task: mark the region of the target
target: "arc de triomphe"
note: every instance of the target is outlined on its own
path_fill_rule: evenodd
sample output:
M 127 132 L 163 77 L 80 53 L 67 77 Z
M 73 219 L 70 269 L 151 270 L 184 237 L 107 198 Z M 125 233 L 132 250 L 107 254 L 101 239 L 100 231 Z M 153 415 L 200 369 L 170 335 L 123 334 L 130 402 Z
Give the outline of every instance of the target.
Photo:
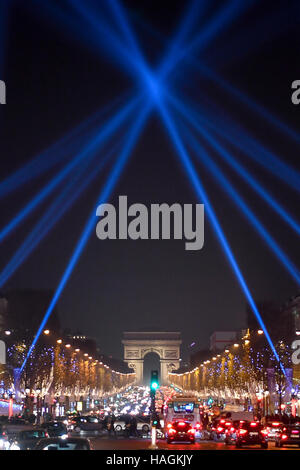
M 159 356 L 160 360 L 160 378 L 161 384 L 167 384 L 168 380 L 168 373 L 179 368 L 180 366 L 180 354 L 181 336 L 180 332 L 141 331 L 137 332 L 124 332 L 122 342 L 124 346 L 124 361 L 127 362 L 128 366 L 134 370 L 136 374 L 137 383 L 142 384 L 143 382 L 143 368 L 144 358 L 148 353 L 153 352 Z

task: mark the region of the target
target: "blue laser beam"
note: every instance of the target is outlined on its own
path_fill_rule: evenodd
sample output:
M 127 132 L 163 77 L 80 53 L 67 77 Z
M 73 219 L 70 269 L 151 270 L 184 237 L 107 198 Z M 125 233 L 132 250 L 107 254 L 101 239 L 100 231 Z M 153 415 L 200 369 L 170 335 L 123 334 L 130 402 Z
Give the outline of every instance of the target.
M 254 228 L 264 241 L 269 249 L 273 252 L 275 256 L 282 264 L 290 274 L 298 286 L 300 283 L 300 275 L 299 271 L 280 247 L 278 244 L 248 206 L 243 199 L 230 183 L 227 178 L 223 175 L 218 166 L 209 156 L 203 147 L 185 127 L 189 142 L 194 151 L 205 164 L 208 169 L 221 184 L 221 185 L 246 218 L 247 220 Z M 213 147 L 218 151 L 218 146 L 213 143 L 215 142 L 210 142 Z
M 226 3 L 208 23 L 208 24 L 201 29 L 201 31 L 187 47 L 179 51 L 172 62 L 170 62 L 169 67 L 165 67 L 164 74 L 169 75 L 172 70 L 187 56 L 197 51 L 197 53 L 203 52 L 204 48 L 213 40 L 220 31 L 225 29 L 238 15 L 243 13 L 250 5 L 254 3 L 254 0 L 246 0 L 242 2 L 239 0 L 231 0 L 230 2 Z
M 285 374 L 285 369 L 279 357 L 261 317 L 246 283 L 239 268 L 231 250 L 214 212 L 204 189 L 196 175 L 195 171 L 186 151 L 178 134 L 175 126 L 160 96 L 155 103 L 157 109 L 167 130 L 173 145 L 175 148 L 189 176 L 198 196 L 204 200 L 206 205 L 209 204 L 209 215 L 226 255 L 229 260 L 238 280 L 251 307 L 256 317 L 264 332 L 275 357 L 279 364 L 284 374 Z M 132 37 L 130 41 L 132 42 Z
M 88 144 L 78 153 L 74 159 L 70 161 L 68 165 L 64 168 L 33 198 L 25 206 L 0 232 L 0 243 L 22 222 L 53 192 L 56 187 L 58 187 L 74 168 L 91 152 L 101 144 L 99 143 L 104 143 L 113 132 L 119 127 L 120 127 L 125 120 L 133 110 L 137 103 L 138 99 L 133 99 L 122 108 L 118 112 L 114 117 L 105 124 L 100 133 L 98 132 Z
M 77 149 L 87 141 L 86 133 L 89 133 L 89 128 L 95 124 L 99 125 L 100 119 L 107 117 L 108 113 L 114 110 L 114 108 L 123 102 L 127 102 L 129 98 L 129 94 L 125 93 L 110 102 L 85 120 L 47 149 L 34 157 L 22 167 L 2 181 L 0 183 L 0 198 L 3 198 L 23 185 L 33 180 L 59 164 L 63 161 L 68 160 L 70 153 L 73 155 L 75 147 Z
M 203 75 L 211 79 L 236 99 L 245 105 L 259 116 L 264 118 L 282 132 L 298 142 L 300 141 L 300 135 L 275 116 L 260 104 L 249 98 L 247 95 L 220 76 L 201 60 L 196 59 L 193 55 L 187 54 L 184 60 L 189 65 L 193 67 Z M 176 56 L 180 47 L 180 41 L 191 27 L 192 20 L 190 16 L 197 20 L 199 16 L 195 10 L 199 5 L 204 6 L 206 2 L 199 2 L 196 0 L 196 5 L 190 5 L 185 24 L 182 25 L 182 30 L 178 31 L 178 36 L 172 41 L 168 41 L 163 35 L 156 32 L 147 24 L 143 23 L 143 28 L 145 28 L 161 42 L 168 44 L 169 50 L 169 54 L 165 56 L 161 62 L 162 66 L 162 70 L 157 73 L 158 77 L 160 74 L 164 75 L 166 69 L 172 68 L 172 62 L 176 60 Z M 272 24 L 276 19 L 276 25 L 280 26 L 282 22 L 282 16 L 286 9 L 281 9 L 271 16 L 273 19 Z M 266 31 L 266 26 L 270 25 L 270 18 L 268 14 L 268 18 L 264 18 L 259 29 Z M 255 32 L 253 33 L 253 25 L 251 25 L 251 29 L 247 30 L 247 35 L 243 34 L 247 39 L 247 43 L 251 42 L 252 46 L 255 41 L 249 41 L 249 33 L 258 34 Z M 233 42 L 240 44 L 241 38 L 235 38 Z M 223 59 L 224 53 L 218 49 Z M 171 79 L 174 81 L 174 74 Z M 267 35 L 269 39 L 269 29 Z M 228 50 L 232 50 L 232 45 Z M 243 47 L 243 52 L 245 52 L 245 47 Z M 228 54 L 225 54 L 227 60 Z M 140 17 L 138 22 L 141 22 Z
M 38 340 L 55 306 L 63 291 L 65 286 L 71 275 L 95 226 L 96 216 L 96 207 L 90 216 L 78 241 L 74 251 L 65 270 L 48 308 L 26 356 L 20 369 L 21 374 Z M 151 107 L 148 102 L 132 127 L 122 151 L 119 156 L 102 190 L 98 199 L 97 206 L 102 203 L 106 202 L 109 198 L 126 164 L 145 123 L 151 109 Z
M 196 21 L 203 17 L 205 12 L 208 7 L 209 2 L 205 1 L 199 2 L 199 0 L 191 0 L 187 8 L 186 12 L 182 21 L 177 29 L 175 36 L 172 40 L 168 42 L 168 49 L 160 62 L 160 66 L 157 73 L 158 76 L 165 76 L 172 66 L 172 64 L 176 62 L 176 58 L 178 53 L 178 50 L 182 49 L 186 39 L 195 25 Z
M 156 99 L 160 92 L 160 88 L 158 80 L 154 76 L 147 64 L 143 56 L 132 31 L 128 23 L 125 12 L 118 0 L 110 0 L 108 5 L 121 29 L 125 38 L 128 42 L 128 48 L 126 48 L 122 42 L 118 42 L 115 36 L 112 36 L 111 32 L 106 31 L 106 35 L 109 35 L 114 42 L 116 51 L 126 58 L 125 65 L 128 69 L 128 63 L 132 65 L 134 71 L 133 73 L 134 79 L 138 78 L 138 85 L 144 92 L 148 89 L 149 95 Z M 95 19 L 94 15 L 88 14 L 91 24 L 95 23 L 103 29 L 102 23 L 99 20 L 99 18 Z M 77 6 L 81 8 L 81 11 L 84 11 L 83 6 L 81 2 L 76 2 Z
M 113 148 L 91 169 L 90 164 L 93 160 L 96 153 L 90 157 L 88 162 L 86 162 L 74 171 L 74 175 L 71 175 L 71 180 L 61 193 L 54 200 L 44 215 L 38 222 L 14 254 L 0 274 L 0 287 L 2 287 L 16 271 L 19 267 L 28 257 L 38 245 L 57 223 L 78 198 L 87 187 L 95 178 L 105 165 L 110 158 L 115 153 L 117 145 Z
M 90 47 L 92 43 L 94 49 L 107 57 L 112 61 L 118 63 L 127 74 L 136 80 L 138 71 L 138 77 L 140 80 L 140 75 L 143 65 L 135 55 L 130 54 L 128 49 L 124 45 L 124 43 L 120 40 L 118 38 L 107 24 L 107 21 L 102 21 L 102 15 L 97 15 L 95 11 L 91 9 L 89 5 L 77 0 L 72 0 L 71 5 L 77 11 L 80 16 L 81 21 L 83 17 L 88 22 L 89 26 L 86 31 L 82 31 L 82 25 L 80 22 L 73 26 L 72 28 L 75 33 L 81 37 L 88 34 L 88 39 L 87 43 Z M 70 24 L 67 20 L 66 22 L 70 27 Z M 110 3 L 108 5 L 110 8 Z
M 199 112 L 195 112 L 195 106 L 189 105 L 186 101 L 185 106 L 187 110 L 186 115 L 190 114 L 194 121 L 203 122 L 205 126 L 210 128 L 232 145 L 240 150 L 251 159 L 258 163 L 269 172 L 300 193 L 300 173 L 294 168 L 284 162 L 276 155 L 253 138 L 245 131 L 227 116 L 221 121 L 216 117 L 207 118 L 211 113 L 207 110 Z M 179 100 L 169 93 L 168 98 L 179 110 L 182 109 Z M 206 99 L 209 104 L 210 109 L 215 109 L 215 116 L 223 114 L 211 101 Z
M 228 152 L 204 126 L 199 124 L 200 120 L 195 120 L 192 116 L 178 100 L 171 97 L 172 102 L 175 106 L 177 111 L 198 131 L 223 158 L 246 182 L 282 219 L 300 236 L 300 225 L 276 200 L 268 191 L 264 189 L 248 171 L 234 158 L 232 154 Z M 200 119 L 205 123 L 206 119 Z
M 265 108 L 251 99 L 244 93 L 240 90 L 232 85 L 224 79 L 222 78 L 210 68 L 204 64 L 199 61 L 188 59 L 188 62 L 202 74 L 207 77 L 211 79 L 237 100 L 245 105 L 250 109 L 256 113 L 256 116 L 265 118 L 269 122 L 277 128 L 282 132 L 297 142 L 300 142 L 300 135 L 271 113 Z
M 161 105 L 159 111 L 171 142 L 175 150 L 198 197 L 205 205 L 208 216 L 221 245 L 226 256 L 250 306 L 259 324 L 264 332 L 265 336 L 274 355 L 281 368 L 282 372 L 286 375 L 285 369 L 281 361 L 269 334 L 248 287 L 231 249 L 219 222 L 215 214 L 213 207 L 199 178 L 188 154 L 179 135 L 178 131 L 171 116 L 165 106 Z
M 287 4 L 276 5 L 274 1 L 274 7 L 268 10 L 264 16 L 255 18 L 255 22 L 252 21 L 248 24 L 244 24 L 242 29 L 237 36 L 235 33 L 232 38 L 228 39 L 217 47 L 208 51 L 207 55 L 202 55 L 202 59 L 205 59 L 206 63 L 212 65 L 220 70 L 224 67 L 228 67 L 232 62 L 236 62 L 245 58 L 247 54 L 252 53 L 264 44 L 273 42 L 275 38 L 286 32 L 291 30 L 291 18 L 299 16 L 299 6 L 298 2 L 290 1 L 287 9 Z
M 96 20 L 94 11 L 90 11 L 89 6 L 87 2 L 69 1 L 70 11 L 68 12 L 64 7 L 65 5 L 59 4 L 52 1 L 45 0 L 41 2 L 38 0 L 32 0 L 31 5 L 34 14 L 38 11 L 40 16 L 42 14 L 47 21 L 53 21 L 55 25 L 59 24 L 64 33 L 71 33 L 73 38 L 81 45 L 83 43 L 91 50 L 97 54 L 101 51 L 110 61 L 125 65 L 123 54 L 118 58 L 116 53 L 120 44 L 106 24 L 106 17 L 103 22 Z M 83 24 L 82 20 L 88 20 L 88 26 Z
M 154 77 L 149 68 L 143 56 L 132 31 L 129 25 L 127 20 L 126 15 L 119 1 L 117 0 L 110 0 L 109 4 L 112 9 L 119 24 L 124 34 L 128 41 L 129 46 L 134 55 L 135 59 L 135 65 L 138 70 L 141 82 L 143 84 L 148 88 L 151 96 L 156 99 L 160 92 L 158 80 Z

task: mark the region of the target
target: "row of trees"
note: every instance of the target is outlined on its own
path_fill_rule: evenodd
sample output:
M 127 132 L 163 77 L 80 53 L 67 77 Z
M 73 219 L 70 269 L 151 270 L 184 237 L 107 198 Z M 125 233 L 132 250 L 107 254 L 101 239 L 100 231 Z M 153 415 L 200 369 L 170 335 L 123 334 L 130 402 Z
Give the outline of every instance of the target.
M 123 373 L 114 370 L 100 360 L 74 348 L 69 344 L 59 343 L 49 344 L 49 341 L 39 341 L 27 361 L 22 373 L 18 374 L 20 368 L 28 354 L 29 346 L 23 340 L 9 346 L 7 353 L 7 365 L 1 366 L 0 375 L 0 382 L 2 389 L 8 393 L 16 392 L 16 388 L 23 392 L 27 389 L 31 391 L 40 390 L 42 395 L 50 394 L 58 396 L 63 395 L 78 397 L 92 395 L 99 397 L 109 393 L 117 392 L 135 381 L 135 373 Z
M 270 377 L 270 371 L 272 371 L 272 375 L 274 391 L 279 390 L 283 396 L 288 385 L 278 362 L 262 336 L 258 337 L 257 332 L 249 332 L 242 338 L 240 342 L 233 345 L 220 354 L 216 353 L 193 369 L 193 370 L 181 373 L 170 373 L 169 378 L 170 382 L 185 390 L 195 391 L 204 396 L 208 396 L 241 398 L 252 397 L 271 388 Z M 290 346 L 279 340 L 276 348 L 279 354 L 280 359 L 286 370 L 290 370 L 291 366 L 291 353 Z

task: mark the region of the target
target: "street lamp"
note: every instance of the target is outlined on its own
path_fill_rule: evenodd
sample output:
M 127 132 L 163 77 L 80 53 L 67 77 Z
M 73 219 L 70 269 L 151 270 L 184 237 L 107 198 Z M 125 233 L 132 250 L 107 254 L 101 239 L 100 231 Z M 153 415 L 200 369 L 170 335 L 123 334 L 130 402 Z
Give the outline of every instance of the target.
M 11 331 L 9 330 L 7 330 L 3 333 L 6 333 L 4 334 L 8 336 L 11 335 Z
M 260 335 L 262 335 L 263 334 L 263 330 L 260 329 L 256 332 Z
M 59 338 L 57 341 L 58 344 L 61 344 L 62 342 L 61 338 L 60 340 Z
M 44 332 L 45 335 L 49 335 L 50 334 L 50 330 L 49 329 L 45 329 Z
M 36 388 L 37 400 L 37 424 L 40 424 L 40 396 L 41 390 L 40 388 Z

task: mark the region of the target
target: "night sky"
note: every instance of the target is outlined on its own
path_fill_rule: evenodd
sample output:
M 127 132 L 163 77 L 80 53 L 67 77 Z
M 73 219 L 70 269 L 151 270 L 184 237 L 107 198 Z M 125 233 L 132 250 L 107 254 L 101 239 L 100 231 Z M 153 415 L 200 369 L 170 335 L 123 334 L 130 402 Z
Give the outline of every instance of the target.
M 187 355 L 188 345 L 195 341 L 195 348 L 206 347 L 211 333 L 215 330 L 235 330 L 245 326 L 245 299 L 206 218 L 204 248 L 199 251 L 184 251 L 184 241 L 117 241 L 101 241 L 93 234 L 58 304 L 62 325 L 96 338 L 103 353 L 122 357 L 121 331 L 148 328 L 182 331 L 183 355 Z M 132 88 L 132 82 L 117 63 L 99 55 L 55 21 L 41 12 L 37 1 L 0 1 L 11 4 L 3 69 L 0 76 L 7 84 L 7 105 L 0 108 L 1 130 L 1 181 L 111 100 Z M 299 129 L 300 107 L 291 103 L 291 82 L 300 78 L 299 61 L 299 2 L 262 1 L 258 2 L 212 41 L 202 54 L 200 58 L 217 72 L 296 131 Z M 117 204 L 118 195 L 127 195 L 130 203 L 197 203 L 196 198 L 157 115 L 153 113 L 118 184 L 111 202 Z M 264 243 L 200 164 L 199 172 L 255 299 L 282 302 L 297 292 L 297 286 Z M 103 172 L 9 281 L 4 288 L 52 288 L 56 287 L 107 174 Z M 187 96 L 199 108 L 209 98 L 282 159 L 300 171 L 299 147 L 286 136 L 256 116 L 212 83 L 181 63 L 179 69 L 178 97 Z M 147 57 L 151 63 L 157 63 L 163 50 L 164 38 L 171 39 L 187 5 L 187 1 L 129 0 L 123 2 Z M 300 266 L 299 242 L 297 236 L 232 172 L 225 170 L 228 176 L 296 265 Z M 295 218 L 299 220 L 299 194 L 241 155 L 236 154 L 258 179 Z M 15 193 L 0 201 L 2 227 L 55 173 L 49 172 L 44 176 L 19 189 Z M 49 205 L 50 198 L 3 243 L 0 252 L 0 264 L 4 266 Z M 205 18 L 195 30 L 200 30 L 225 2 L 213 0 Z M 72 1 L 52 0 L 52 4 L 59 4 L 69 15 Z

